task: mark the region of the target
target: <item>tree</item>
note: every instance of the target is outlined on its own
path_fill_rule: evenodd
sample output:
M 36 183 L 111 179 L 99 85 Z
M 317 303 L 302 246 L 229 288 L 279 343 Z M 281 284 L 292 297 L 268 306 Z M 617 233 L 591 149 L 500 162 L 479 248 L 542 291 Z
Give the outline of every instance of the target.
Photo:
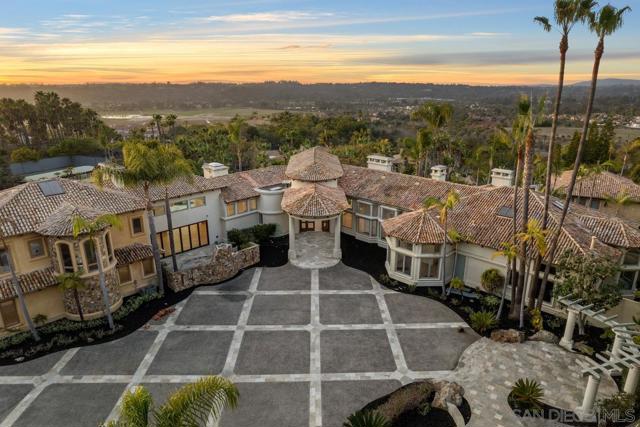
M 8 226 L 13 226 L 13 221 L 7 218 L 0 217 L 0 243 L 5 251 L 6 259 L 11 276 L 11 282 L 19 304 L 22 314 L 35 341 L 39 341 L 40 337 L 37 331 L 32 318 L 29 312 L 24 298 L 24 294 L 18 278 L 10 249 L 7 243 L 4 229 Z
M 165 403 L 157 408 L 154 408 L 153 399 L 149 391 L 144 386 L 138 386 L 126 392 L 123 398 L 118 420 L 107 423 L 105 427 L 211 427 L 217 424 L 224 410 L 228 408 L 234 409 L 237 405 L 239 394 L 235 385 L 225 378 L 217 376 L 202 377 L 194 383 L 185 385 L 172 394 Z
M 443 252 L 442 267 L 443 275 L 442 294 L 445 295 L 446 279 L 447 240 L 449 240 L 448 225 L 448 212 L 456 206 L 460 198 L 460 194 L 455 190 L 451 190 L 444 201 L 440 201 L 439 199 L 432 197 L 427 198 L 423 203 L 424 208 L 427 209 L 434 207 L 440 210 L 440 221 L 444 229 L 443 240 Z
M 174 140 L 175 136 L 175 131 L 176 131 L 175 127 L 177 120 L 177 116 L 174 114 L 168 114 L 167 116 L 166 114 L 164 121 L 164 125 L 168 128 L 171 141 L 172 140 Z
M 624 191 L 617 193 L 615 197 L 607 197 L 607 202 L 611 204 L 615 205 L 615 216 L 619 216 L 619 212 L 621 208 L 630 204 L 634 201 L 629 195 L 629 194 Z
M 82 307 L 79 296 L 79 290 L 82 290 L 86 288 L 86 286 L 82 277 L 83 271 L 82 270 L 75 272 L 67 272 L 56 276 L 59 287 L 63 292 L 68 290 L 72 291 L 76 305 L 77 310 L 81 321 L 84 321 L 84 315 Z
M 414 111 L 411 116 L 413 120 L 418 120 L 424 122 L 425 128 L 419 130 L 416 137 L 418 144 L 422 147 L 424 160 L 423 164 L 424 168 L 424 175 L 426 175 L 426 171 L 430 164 L 428 160 L 428 154 L 436 152 L 439 144 L 445 139 L 442 130 L 447 127 L 453 115 L 453 108 L 451 104 L 447 103 L 443 103 L 427 102 Z
M 555 256 L 559 240 L 570 205 L 576 181 L 581 164 L 586 139 L 592 113 L 596 90 L 600 63 L 604 52 L 604 42 L 606 37 L 611 35 L 622 27 L 624 14 L 630 10 L 629 6 L 619 9 L 610 5 L 606 5 L 596 13 L 591 12 L 587 14 L 589 26 L 590 30 L 598 36 L 598 43 L 594 53 L 594 61 L 589 95 L 580 138 L 570 181 L 567 187 L 562 212 L 558 221 L 556 232 L 553 234 L 549 248 L 549 261 L 545 267 L 540 291 L 543 291 L 548 281 L 552 262 Z M 539 298 L 538 305 L 541 306 L 542 298 Z
M 136 187 L 141 186 L 150 230 L 150 238 L 153 251 L 156 270 L 158 277 L 158 293 L 163 294 L 164 290 L 162 266 L 153 213 L 153 206 L 150 193 L 151 186 L 163 185 L 166 181 L 164 168 L 160 165 L 161 158 L 158 154 L 158 150 L 147 144 L 135 141 L 127 141 L 123 147 L 123 159 L 124 167 L 116 165 L 107 165 L 94 169 L 92 178 L 100 187 L 112 178 L 121 183 L 126 187 Z
M 243 165 L 245 158 L 245 154 L 249 149 L 250 143 L 247 137 L 247 128 L 246 121 L 239 116 L 235 116 L 227 125 L 230 143 L 230 147 L 235 156 L 237 163 L 237 171 L 243 171 Z
M 504 242 L 500 251 L 494 253 L 493 257 L 500 256 L 505 257 L 507 261 L 507 265 L 506 274 L 504 278 L 503 286 L 501 294 L 501 298 L 500 303 L 496 317 L 497 320 L 500 320 L 504 306 L 506 295 L 507 284 L 510 282 L 510 278 L 513 273 L 511 265 L 516 258 L 518 252 L 517 246 L 512 243 L 508 242 Z
M 115 326 L 111 312 L 111 306 L 108 293 L 102 261 L 103 259 L 100 248 L 100 244 L 98 236 L 101 231 L 108 227 L 120 226 L 120 222 L 117 216 L 110 214 L 103 214 L 94 219 L 88 219 L 79 215 L 73 216 L 73 235 L 76 239 L 81 235 L 88 235 L 96 255 L 99 279 L 99 286 L 101 290 L 107 319 L 110 329 L 114 330 Z
M 162 123 L 163 117 L 161 114 L 153 114 L 152 119 L 152 123 L 155 127 L 157 131 L 159 140 L 162 141 L 164 140 L 164 135 L 162 127 Z
M 518 234 L 518 239 L 521 243 L 521 247 L 525 247 L 525 262 L 521 263 L 521 268 L 524 266 L 522 298 L 519 302 L 519 314 L 520 328 L 524 328 L 524 319 L 525 291 L 528 287 L 529 276 L 531 275 L 531 268 L 534 268 L 533 274 L 535 274 L 534 284 L 537 279 L 538 273 L 536 258 L 543 258 L 547 250 L 547 246 L 546 239 L 547 231 L 542 228 L 538 221 L 534 219 L 530 219 L 527 223 L 525 231 Z M 526 248 L 531 245 L 536 249 L 537 255 L 530 253 Z
M 173 271 L 177 271 L 178 269 L 175 251 L 175 245 L 173 233 L 172 216 L 169 198 L 169 190 L 168 186 L 177 179 L 182 178 L 192 182 L 193 173 L 190 163 L 185 159 L 181 151 L 173 144 L 163 144 L 156 147 L 158 159 L 158 165 L 159 169 L 158 174 L 158 182 L 164 186 L 164 203 L 167 220 L 168 231 Z

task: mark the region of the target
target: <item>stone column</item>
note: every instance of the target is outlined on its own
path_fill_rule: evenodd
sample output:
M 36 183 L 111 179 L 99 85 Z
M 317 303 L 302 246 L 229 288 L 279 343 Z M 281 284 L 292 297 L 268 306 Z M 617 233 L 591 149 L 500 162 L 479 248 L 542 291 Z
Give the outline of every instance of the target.
M 560 345 L 568 350 L 572 350 L 573 344 L 573 334 L 575 327 L 577 315 L 577 311 L 568 308 L 567 313 L 568 311 L 567 322 L 566 320 L 564 335 L 560 341 Z
M 295 222 L 294 218 L 290 215 L 289 216 L 289 246 L 288 257 L 291 261 L 296 259 L 295 240 Z
M 597 395 L 598 388 L 600 383 L 600 377 L 595 376 L 590 374 L 588 380 L 583 399 L 582 405 L 576 409 L 576 413 L 580 419 L 585 421 L 593 418 L 595 414 L 594 411 L 594 405 Z
M 335 218 L 334 231 L 334 245 L 333 254 L 334 258 L 339 259 L 341 259 L 341 249 L 340 245 L 341 227 L 341 215 L 339 215 Z
M 632 366 L 634 367 L 629 368 L 627 376 L 624 385 L 624 392 L 630 395 L 634 395 L 636 391 L 640 377 L 640 367 L 636 366 Z

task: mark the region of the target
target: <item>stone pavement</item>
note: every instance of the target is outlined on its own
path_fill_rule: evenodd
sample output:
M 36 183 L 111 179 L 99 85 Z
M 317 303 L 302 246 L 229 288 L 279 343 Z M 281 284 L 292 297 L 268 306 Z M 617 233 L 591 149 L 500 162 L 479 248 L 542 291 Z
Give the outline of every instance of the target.
M 107 343 L 68 350 L 14 366 L 0 367 L 0 427 L 57 427 L 94 426 L 117 414 L 119 399 L 127 388 L 139 384 L 146 385 L 159 403 L 179 386 L 209 374 L 222 374 L 237 384 L 241 394 L 239 408 L 223 415 L 222 427 L 244 426 L 285 427 L 340 427 L 347 416 L 370 401 L 416 379 L 450 377 L 463 350 L 479 338 L 456 314 L 436 301 L 386 290 L 365 273 L 339 264 L 327 269 L 302 270 L 289 265 L 277 268 L 252 269 L 223 284 L 198 288 L 188 299 L 178 304 L 174 313 L 160 321 L 151 321 L 148 326 L 124 338 Z
M 554 344 L 528 341 L 521 344 L 508 344 L 498 343 L 486 338 L 482 338 L 469 346 L 460 359 L 458 366 L 450 379 L 459 383 L 465 388 L 465 397 L 472 408 L 472 416 L 468 427 L 513 427 L 524 426 L 520 419 L 513 414 L 507 402 L 507 397 L 515 381 L 520 378 L 529 378 L 537 380 L 542 386 L 545 394 L 544 399 L 549 405 L 573 411 L 581 403 L 586 381 L 576 360 L 585 358 L 585 356 L 569 352 Z M 617 387 L 614 381 L 609 377 L 603 379 L 600 385 L 598 397 L 605 397 L 617 393 Z M 560 425 L 562 424 L 545 424 L 536 419 L 527 422 L 526 427 Z

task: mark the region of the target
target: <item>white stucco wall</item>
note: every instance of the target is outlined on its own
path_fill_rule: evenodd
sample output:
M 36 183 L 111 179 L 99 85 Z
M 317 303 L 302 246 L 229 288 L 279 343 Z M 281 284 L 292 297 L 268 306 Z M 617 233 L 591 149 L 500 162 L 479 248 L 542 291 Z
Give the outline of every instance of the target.
M 481 276 L 484 271 L 491 268 L 495 268 L 500 271 L 503 275 L 506 274 L 506 259 L 500 256 L 493 258 L 496 250 L 489 248 L 468 244 L 458 244 L 457 253 L 465 257 L 464 275 L 463 280 L 468 287 L 480 288 L 481 284 Z M 457 259 L 460 261 L 461 257 Z

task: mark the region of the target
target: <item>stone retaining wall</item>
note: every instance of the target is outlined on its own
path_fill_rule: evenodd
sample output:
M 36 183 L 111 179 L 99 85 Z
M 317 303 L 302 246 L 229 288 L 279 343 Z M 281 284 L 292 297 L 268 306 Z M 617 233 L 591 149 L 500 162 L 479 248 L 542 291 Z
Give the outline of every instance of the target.
M 213 256 L 206 262 L 201 265 L 181 271 L 168 273 L 168 286 L 175 292 L 203 284 L 211 284 L 221 282 L 235 276 L 240 270 L 260 262 L 260 253 L 258 245 L 254 245 L 248 248 L 236 251 L 228 244 L 216 245 Z
M 105 310 L 102 293 L 99 283 L 99 275 L 95 274 L 84 279 L 85 288 L 78 291 L 80 302 L 85 318 L 90 318 L 101 317 Z M 105 272 L 105 282 L 109 299 L 110 306 L 114 306 L 122 301 L 122 296 L 120 292 L 118 276 L 115 267 L 110 267 Z M 63 294 L 64 307 L 67 314 L 74 318 L 79 315 L 73 291 L 71 290 L 65 290 Z

